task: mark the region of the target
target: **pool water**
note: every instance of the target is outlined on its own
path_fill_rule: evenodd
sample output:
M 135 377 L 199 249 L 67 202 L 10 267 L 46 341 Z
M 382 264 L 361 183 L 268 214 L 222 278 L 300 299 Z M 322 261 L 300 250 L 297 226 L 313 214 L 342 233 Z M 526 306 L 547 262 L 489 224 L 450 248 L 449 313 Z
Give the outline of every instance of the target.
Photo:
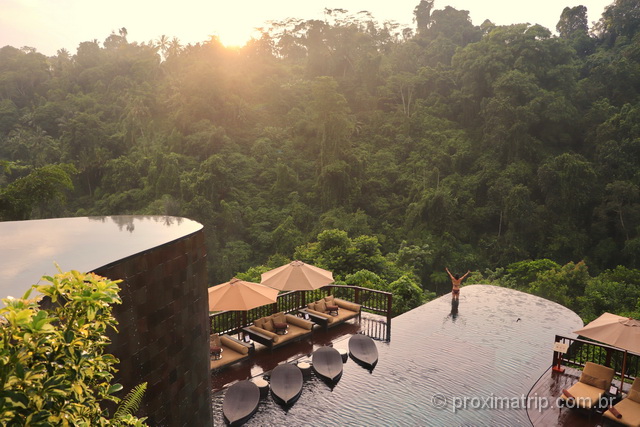
M 574 336 L 573 331 L 583 326 L 581 319 L 572 311 L 555 303 L 514 290 L 486 285 L 471 285 L 462 288 L 459 305 L 452 306 L 450 295 L 443 296 L 391 320 L 391 342 L 376 341 L 380 359 L 372 373 L 349 359 L 344 365 L 344 372 L 340 380 L 333 388 L 313 374 L 305 382 L 300 399 L 286 410 L 269 396 L 261 400 L 258 410 L 245 425 L 250 426 L 389 426 L 530 425 L 523 400 L 536 381 L 552 364 L 554 338 L 556 334 Z M 214 425 L 225 425 L 222 410 L 224 391 L 212 397 Z M 334 342 L 334 347 L 348 349 L 348 335 Z M 537 402 L 529 400 L 530 407 Z

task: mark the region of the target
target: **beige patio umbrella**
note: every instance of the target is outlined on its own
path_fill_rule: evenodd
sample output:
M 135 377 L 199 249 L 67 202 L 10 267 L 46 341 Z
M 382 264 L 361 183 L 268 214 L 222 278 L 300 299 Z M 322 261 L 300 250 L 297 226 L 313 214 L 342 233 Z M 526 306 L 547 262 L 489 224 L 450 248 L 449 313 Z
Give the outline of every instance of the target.
M 640 321 L 635 319 L 616 315 L 611 313 L 605 313 L 582 328 L 573 332 L 584 337 L 592 339 L 625 350 L 621 372 L 624 377 L 626 367 L 627 351 L 640 354 Z
M 268 304 L 276 303 L 278 290 L 267 287 L 257 283 L 243 281 L 234 277 L 228 282 L 208 288 L 208 295 L 209 311 L 242 311 L 242 322 L 246 325 L 246 315 L 248 310 Z
M 220 311 L 227 310 L 246 311 L 264 305 L 276 302 L 278 291 L 260 284 L 251 282 L 243 281 L 234 277 L 228 282 L 208 288 L 208 293 L 209 311 Z
M 330 271 L 296 260 L 290 263 L 261 274 L 261 284 L 280 290 L 287 291 L 304 291 L 317 289 L 334 282 L 333 276 Z

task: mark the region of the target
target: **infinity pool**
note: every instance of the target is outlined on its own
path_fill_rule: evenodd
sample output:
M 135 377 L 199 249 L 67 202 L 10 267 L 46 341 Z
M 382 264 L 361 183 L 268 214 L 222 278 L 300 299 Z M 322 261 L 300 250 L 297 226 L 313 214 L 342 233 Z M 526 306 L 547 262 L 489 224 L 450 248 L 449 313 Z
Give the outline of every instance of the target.
M 446 295 L 393 319 L 391 327 L 391 341 L 387 343 L 378 341 L 379 363 L 371 373 L 350 359 L 345 363 L 343 376 L 333 389 L 313 375 L 306 380 L 299 400 L 287 411 L 269 396 L 261 400 L 257 413 L 247 422 L 246 426 L 364 426 L 531 425 L 522 401 L 536 381 L 551 365 L 555 334 L 574 336 L 571 332 L 583 326 L 581 319 L 569 309 L 544 299 L 509 289 L 485 285 L 473 285 L 463 287 L 457 311 L 452 307 L 450 295 Z M 214 425 L 224 425 L 222 410 L 224 391 L 213 396 Z M 348 349 L 348 335 L 334 342 L 334 347 Z

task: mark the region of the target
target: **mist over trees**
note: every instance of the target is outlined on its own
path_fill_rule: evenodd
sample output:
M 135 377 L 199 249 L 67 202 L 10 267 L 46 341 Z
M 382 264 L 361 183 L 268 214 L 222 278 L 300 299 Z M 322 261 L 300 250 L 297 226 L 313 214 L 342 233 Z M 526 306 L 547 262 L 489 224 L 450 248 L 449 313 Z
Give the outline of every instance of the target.
M 220 283 L 253 267 L 299 257 L 336 269 L 338 280 L 385 289 L 395 286 L 414 306 L 434 294 L 450 291 L 444 269 L 486 271 L 483 278 L 508 282 L 523 271 L 522 262 L 546 267 L 520 287 L 584 311 L 596 311 L 596 290 L 623 286 L 637 294 L 640 261 L 640 7 L 635 0 L 616 0 L 590 30 L 585 6 L 565 7 L 554 33 L 538 25 L 473 25 L 467 11 L 433 8 L 433 0 L 421 0 L 414 10 L 416 28 L 404 28 L 392 22 L 379 22 L 367 12 L 353 14 L 341 9 L 326 10 L 325 20 L 290 20 L 266 23 L 262 36 L 239 49 L 227 49 L 215 38 L 191 46 L 165 35 L 147 43 L 128 42 L 125 27 L 105 39 L 82 42 L 74 54 L 63 49 L 50 58 L 31 48 L 0 48 L 0 218 L 4 221 L 65 216 L 137 214 L 186 216 L 205 224 L 211 284 Z M 560 292 L 558 283 L 541 277 L 552 271 L 565 275 L 583 265 L 591 279 Z M 639 311 L 636 303 L 623 303 L 625 312 Z

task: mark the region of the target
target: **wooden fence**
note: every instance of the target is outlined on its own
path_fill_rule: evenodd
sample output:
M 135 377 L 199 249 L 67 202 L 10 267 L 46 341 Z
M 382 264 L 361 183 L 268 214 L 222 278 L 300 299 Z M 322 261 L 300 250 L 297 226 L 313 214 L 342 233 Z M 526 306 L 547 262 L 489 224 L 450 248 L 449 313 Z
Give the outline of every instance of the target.
M 338 298 L 357 303 L 361 305 L 363 311 L 385 316 L 387 320 L 386 330 L 389 336 L 392 311 L 392 293 L 354 286 L 328 285 L 322 288 L 311 291 L 292 291 L 279 294 L 276 303 L 270 304 L 246 311 L 221 311 L 209 315 L 211 323 L 211 333 L 219 333 L 236 334 L 244 327 L 249 326 L 255 319 L 279 312 L 292 313 L 306 306 L 308 302 L 316 301 L 325 296 L 332 295 Z
M 562 365 L 574 367 L 582 367 L 588 361 L 613 368 L 619 378 L 622 375 L 623 363 L 625 363 L 625 380 L 633 380 L 638 374 L 640 367 L 640 355 L 632 352 L 626 352 L 618 348 L 595 342 L 581 339 L 564 337 L 557 334 L 554 341 L 569 345 L 566 353 L 561 353 L 554 350 L 553 360 L 553 364 L 556 365 L 560 362 Z

